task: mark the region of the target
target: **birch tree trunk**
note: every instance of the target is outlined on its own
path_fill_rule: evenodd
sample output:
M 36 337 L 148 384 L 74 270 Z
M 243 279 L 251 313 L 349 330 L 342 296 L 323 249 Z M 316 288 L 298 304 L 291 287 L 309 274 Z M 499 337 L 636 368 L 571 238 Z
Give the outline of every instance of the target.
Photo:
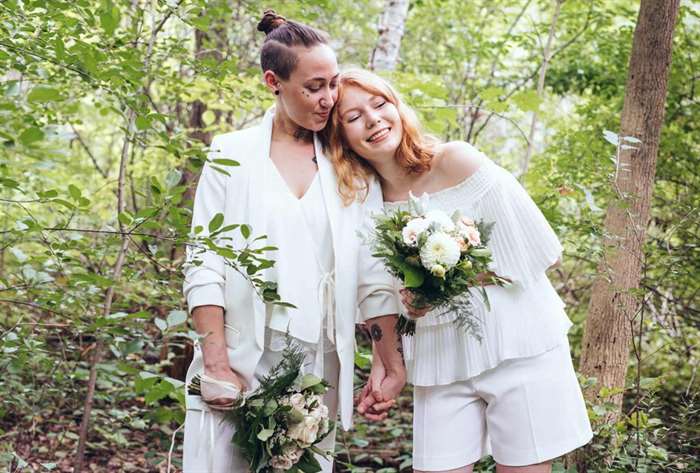
M 400 46 L 404 31 L 404 27 L 409 7 L 409 0 L 386 0 L 384 11 L 379 29 L 379 36 L 377 44 L 371 54 L 369 65 L 370 69 L 376 71 L 391 71 L 395 69 L 398 62 Z
M 617 196 L 608 206 L 605 221 L 604 253 L 593 288 L 583 340 L 580 370 L 583 375 L 597 378 L 598 384 L 585 392 L 587 399 L 596 401 L 601 386 L 620 390 L 612 398 L 615 408 L 605 421 L 614 422 L 620 415 L 634 324 L 640 304 L 638 293 L 643 265 L 643 248 L 649 217 L 661 128 L 663 124 L 674 29 L 679 10 L 679 0 L 642 0 L 633 41 L 619 136 L 617 171 L 613 183 Z M 642 141 L 631 140 L 624 137 L 633 137 Z
M 543 98 L 544 92 L 544 86 L 546 74 L 551 59 L 552 51 L 552 45 L 554 40 L 556 28 L 562 5 L 565 0 L 554 0 L 554 11 L 550 27 L 546 44 L 544 48 L 542 62 L 539 73 L 537 88 L 537 93 L 538 97 Z M 533 151 L 537 124 L 538 120 L 538 112 L 533 110 L 527 148 L 526 153 L 521 162 L 520 171 L 520 176 L 524 176 L 527 172 Z

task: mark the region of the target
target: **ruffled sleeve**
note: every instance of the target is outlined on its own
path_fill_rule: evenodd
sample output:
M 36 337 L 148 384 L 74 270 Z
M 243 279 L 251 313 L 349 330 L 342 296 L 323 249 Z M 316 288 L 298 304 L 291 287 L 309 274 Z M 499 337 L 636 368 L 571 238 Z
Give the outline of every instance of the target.
M 224 287 L 225 283 L 225 263 L 221 256 L 210 250 L 205 250 L 188 245 L 186 251 L 186 260 L 183 266 L 184 278 L 183 289 L 190 313 L 196 306 L 211 305 L 225 307 Z M 204 229 L 198 236 L 207 236 L 209 223 L 214 216 L 219 213 L 224 213 L 225 197 L 225 175 L 211 168 L 207 162 L 203 168 L 197 187 L 193 208 L 192 227 L 193 235 L 195 227 L 200 226 Z M 213 139 L 211 146 L 211 151 L 208 156 L 209 160 L 216 158 L 220 153 L 217 138 Z
M 483 175 L 492 183 L 475 206 L 480 217 L 486 222 L 495 222 L 488 246 L 493 251 L 494 265 L 493 270 L 500 276 L 506 277 L 526 287 L 543 276 L 546 270 L 561 258 L 562 247 L 555 233 L 542 213 L 523 187 L 509 172 L 490 161 L 486 161 L 482 166 L 487 166 Z

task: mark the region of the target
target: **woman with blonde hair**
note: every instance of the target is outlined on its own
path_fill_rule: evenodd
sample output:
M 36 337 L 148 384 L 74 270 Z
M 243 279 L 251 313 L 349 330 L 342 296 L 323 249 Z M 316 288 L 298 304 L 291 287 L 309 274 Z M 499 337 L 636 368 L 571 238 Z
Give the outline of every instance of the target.
M 386 209 L 406 206 L 409 195 L 429 194 L 429 207 L 452 214 L 455 210 L 472 219 L 496 223 L 488 244 L 493 254 L 493 272 L 512 281 L 509 287 L 486 286 L 491 309 L 473 291 L 473 311 L 480 324 L 481 341 L 452 324 L 457 314 L 412 307 L 410 294 L 401 288 L 401 301 L 409 315 L 417 318 L 415 336 L 403 338 L 408 380 L 414 387 L 413 471 L 472 472 L 473 464 L 488 453 L 493 454 L 499 473 L 516 472 L 542 473 L 551 471 L 551 460 L 589 442 L 592 434 L 582 394 L 572 365 L 567 336 L 571 323 L 564 311 L 564 305 L 544 273 L 560 260 L 562 249 L 559 240 L 534 202 L 513 176 L 466 142 L 443 143 L 422 133 L 416 116 L 389 83 L 371 72 L 356 70 L 341 74 L 338 100 L 323 138 L 338 178 L 338 190 L 347 205 L 365 198 L 375 175 L 380 180 Z M 372 393 L 363 392 L 363 403 L 370 406 Z

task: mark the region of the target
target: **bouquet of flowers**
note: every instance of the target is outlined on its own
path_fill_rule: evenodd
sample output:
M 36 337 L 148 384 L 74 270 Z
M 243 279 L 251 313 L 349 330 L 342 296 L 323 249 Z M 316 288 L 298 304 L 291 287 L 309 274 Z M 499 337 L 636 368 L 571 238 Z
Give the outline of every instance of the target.
M 488 308 L 488 298 L 483 286 L 490 284 L 504 286 L 510 282 L 488 270 L 493 257 L 486 245 L 494 223 L 476 222 L 457 211 L 450 216 L 441 210 L 428 210 L 428 195 L 418 198 L 410 194 L 407 210 L 400 209 L 388 210 L 374 217 L 375 226 L 368 239 L 375 257 L 382 258 L 389 272 L 400 279 L 413 296 L 413 306 L 430 308 L 456 312 L 455 322 L 479 338 L 479 325 L 472 314 L 469 288 L 479 288 L 484 301 Z M 412 335 L 415 330 L 415 321 L 402 314 L 396 327 L 400 335 Z
M 258 389 L 238 399 L 235 406 L 225 413 L 225 420 L 234 424 L 236 428 L 232 441 L 238 447 L 250 466 L 250 471 L 256 473 L 314 473 L 322 470 L 314 454 L 325 456 L 332 453 L 322 451 L 317 445 L 333 430 L 334 422 L 330 421 L 328 409 L 322 402 L 322 396 L 329 388 L 329 383 L 311 374 L 301 374 L 304 354 L 297 346 L 289 345 L 282 354 L 282 361 L 262 380 Z M 188 388 L 190 394 L 201 395 L 199 378 L 195 377 Z

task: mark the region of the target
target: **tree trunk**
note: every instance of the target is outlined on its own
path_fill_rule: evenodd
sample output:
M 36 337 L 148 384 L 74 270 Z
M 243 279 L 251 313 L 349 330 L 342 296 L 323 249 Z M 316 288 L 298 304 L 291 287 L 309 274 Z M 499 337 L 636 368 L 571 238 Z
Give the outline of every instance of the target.
M 537 93 L 538 97 L 543 98 L 546 73 L 551 59 L 552 49 L 557 24 L 561 10 L 562 5 L 565 0 L 554 0 L 554 11 L 545 48 L 544 47 L 542 62 L 539 73 L 537 88 Z M 521 162 L 520 171 L 520 176 L 523 177 L 527 172 L 534 147 L 535 136 L 538 119 L 538 113 L 536 110 L 532 112 L 532 117 L 526 152 Z
M 604 251 L 593 286 L 588 316 L 584 333 L 580 369 L 584 376 L 597 378 L 598 384 L 586 391 L 586 398 L 594 402 L 598 401 L 600 387 L 605 387 L 619 390 L 610 399 L 616 407 L 604 421 L 613 423 L 620 414 L 634 323 L 640 303 L 638 294 L 643 264 L 643 246 L 649 217 L 661 128 L 663 124 L 674 29 L 678 13 L 679 0 L 642 0 L 634 36 L 619 135 L 617 172 L 613 183 L 617 196 L 609 203 L 605 220 Z M 625 137 L 641 139 L 640 143 Z
M 398 62 L 401 40 L 404 33 L 404 26 L 409 7 L 409 0 L 386 0 L 384 12 L 379 29 L 379 38 L 370 58 L 369 69 L 376 71 L 390 71 L 394 70 Z

